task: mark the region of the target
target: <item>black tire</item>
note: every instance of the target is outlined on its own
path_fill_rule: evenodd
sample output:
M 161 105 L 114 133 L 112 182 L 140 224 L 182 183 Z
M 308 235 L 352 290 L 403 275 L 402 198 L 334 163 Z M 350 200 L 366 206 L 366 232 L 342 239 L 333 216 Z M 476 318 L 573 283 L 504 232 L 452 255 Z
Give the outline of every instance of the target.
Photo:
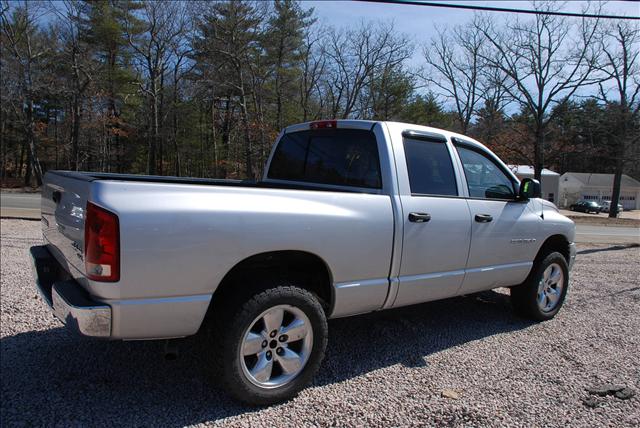
M 569 281 L 569 273 L 567 261 L 561 253 L 557 252 L 551 252 L 537 259 L 527 279 L 521 284 L 511 288 L 511 301 L 515 312 L 519 315 L 526 318 L 537 321 L 545 321 L 553 318 L 561 308 L 566 297 Z M 559 298 L 553 309 L 545 310 L 540 307 L 538 296 L 539 287 L 544 278 L 544 272 L 552 265 L 558 266 L 562 270 L 563 279 L 562 290 L 559 294 Z
M 253 405 L 267 405 L 284 401 L 293 397 L 310 382 L 319 368 L 324 356 L 327 343 L 328 329 L 325 313 L 318 299 L 309 291 L 293 286 L 279 286 L 257 293 L 234 310 L 227 310 L 228 318 L 224 323 L 214 327 L 217 332 L 216 336 L 223 346 L 216 354 L 217 371 L 227 392 L 237 400 Z M 310 322 L 313 334 L 311 351 L 305 365 L 299 373 L 284 385 L 269 389 L 255 385 L 243 371 L 242 345 L 245 334 L 257 317 L 269 309 L 279 305 L 290 305 L 302 311 Z

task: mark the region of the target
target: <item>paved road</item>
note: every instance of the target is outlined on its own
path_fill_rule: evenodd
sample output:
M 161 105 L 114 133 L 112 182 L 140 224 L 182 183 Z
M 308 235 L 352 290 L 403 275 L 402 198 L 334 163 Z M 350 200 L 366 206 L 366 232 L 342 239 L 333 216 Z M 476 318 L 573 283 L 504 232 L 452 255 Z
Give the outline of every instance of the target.
M 640 228 L 634 227 L 608 226 L 590 225 L 576 224 L 576 242 L 581 243 L 636 243 L 640 244 Z
M 576 234 L 576 242 L 581 243 L 640 243 L 640 228 L 632 227 L 592 225 L 578 224 Z M 24 217 L 40 219 L 40 194 L 0 193 L 0 202 L 3 217 Z
M 40 219 L 40 194 L 38 193 L 29 194 L 25 193 L 0 193 L 0 211 L 2 217 L 12 217 L 31 218 Z
M 19 208 L 36 209 L 40 210 L 40 194 L 38 193 L 31 194 L 15 193 L 0 193 L 0 204 L 4 207 Z

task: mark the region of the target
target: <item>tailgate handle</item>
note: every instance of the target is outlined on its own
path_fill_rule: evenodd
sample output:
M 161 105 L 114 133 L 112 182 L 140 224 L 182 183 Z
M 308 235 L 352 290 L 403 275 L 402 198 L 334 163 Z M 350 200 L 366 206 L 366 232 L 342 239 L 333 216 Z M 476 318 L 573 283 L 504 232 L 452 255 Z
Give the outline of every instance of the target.
M 60 202 L 61 198 L 61 192 L 56 190 L 57 191 L 53 191 L 52 195 L 52 199 L 56 204 Z
M 409 214 L 408 218 L 410 222 L 419 223 L 424 223 L 430 221 L 431 218 L 430 214 L 426 213 L 421 213 L 413 212 Z

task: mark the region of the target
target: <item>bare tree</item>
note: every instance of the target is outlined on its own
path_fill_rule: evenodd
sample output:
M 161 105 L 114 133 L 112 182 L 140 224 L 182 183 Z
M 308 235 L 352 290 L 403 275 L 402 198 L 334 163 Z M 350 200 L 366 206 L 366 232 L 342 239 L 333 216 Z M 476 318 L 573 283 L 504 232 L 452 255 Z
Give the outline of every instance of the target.
M 393 24 L 379 24 L 374 26 L 361 23 L 360 27 L 354 30 L 341 31 L 331 30 L 323 53 L 329 60 L 327 67 L 328 76 L 325 85 L 331 104 L 331 113 L 333 117 L 347 118 L 356 116 L 364 110 L 362 106 L 358 110 L 358 102 L 362 100 L 361 95 L 372 80 L 373 76 L 377 76 L 385 70 L 400 65 L 411 56 L 413 50 L 409 39 L 396 31 Z
M 174 152 L 174 172 L 176 176 L 181 176 L 181 161 L 179 144 L 178 139 L 178 110 L 180 102 L 180 85 L 183 79 L 192 71 L 195 66 L 195 62 L 190 62 L 188 57 L 192 52 L 191 46 L 178 37 L 172 44 L 171 49 L 171 57 L 173 58 L 172 71 L 173 80 L 172 84 L 173 88 L 172 105 L 172 141 Z M 186 33 L 190 33 L 190 25 Z M 191 19 L 188 24 L 192 24 Z
M 427 83 L 436 87 L 449 100 L 453 102 L 458 123 L 462 132 L 467 133 L 471 120 L 481 102 L 486 96 L 485 90 L 490 90 L 486 82 L 482 82 L 484 62 L 481 56 L 481 51 L 487 42 L 482 30 L 472 23 L 464 26 L 455 26 L 452 32 L 449 28 L 440 28 L 430 43 L 423 51 L 428 67 L 423 77 Z
M 140 89 L 148 98 L 150 102 L 151 118 L 151 135 L 149 147 L 148 166 L 148 174 L 155 174 L 158 167 L 157 151 L 161 144 L 160 135 L 163 83 L 163 79 L 168 67 L 172 54 L 172 47 L 177 39 L 184 35 L 187 25 L 185 7 L 184 3 L 178 2 L 165 2 L 149 1 L 143 3 L 142 14 L 142 22 L 133 22 L 130 18 L 126 23 L 126 31 L 129 44 L 136 54 L 140 73 Z M 162 163 L 160 162 L 160 175 L 162 172 Z
M 598 54 L 596 42 L 599 21 L 583 19 L 575 24 L 562 17 L 539 14 L 530 21 L 515 20 L 506 24 L 505 31 L 497 30 L 493 22 L 488 19 L 479 19 L 475 21 L 475 26 L 486 38 L 493 49 L 481 51 L 481 57 L 488 65 L 501 71 L 506 77 L 504 88 L 514 102 L 520 105 L 522 112 L 531 116 L 530 127 L 534 137 L 534 162 L 535 176 L 539 181 L 544 163 L 545 138 L 549 123 L 554 119 L 552 109 L 555 104 L 564 102 L 574 95 L 578 88 L 595 82 L 594 71 Z M 551 10 L 558 5 L 548 2 L 534 5 L 537 10 L 544 11 Z
M 640 29 L 637 24 L 622 21 L 618 21 L 605 27 L 599 43 L 599 47 L 603 54 L 597 69 L 604 75 L 604 81 L 599 84 L 600 97 L 609 107 L 614 114 L 612 135 L 615 164 L 615 172 L 609 216 L 616 217 L 618 213 L 618 203 L 620 196 L 621 180 L 625 165 L 629 161 L 639 162 L 638 153 L 633 153 L 633 148 L 637 147 L 640 136 L 638 125 L 640 106 Z M 607 85 L 613 84 L 613 88 L 607 89 Z
M 46 11 L 43 2 L 25 1 L 18 6 L 13 8 L 5 0 L 2 4 L 2 11 L 0 18 L 2 25 L 3 44 L 5 43 L 12 55 L 17 69 L 16 76 L 21 98 L 21 105 L 15 105 L 14 109 L 22 119 L 26 146 L 28 151 L 27 173 L 25 175 L 25 185 L 31 185 L 31 179 L 35 178 L 38 186 L 42 183 L 42 170 L 38 156 L 35 129 L 35 117 L 34 106 L 37 86 L 44 83 L 39 77 L 39 66 L 49 49 L 39 35 L 38 21 Z
M 299 85 L 299 90 L 300 104 L 303 114 L 301 119 L 305 122 L 310 118 L 318 118 L 319 114 L 318 110 L 322 110 L 323 104 L 323 97 L 318 97 L 318 108 L 315 113 L 312 113 L 312 105 L 313 95 L 321 93 L 320 83 L 325 70 L 326 62 L 325 56 L 321 54 L 318 44 L 322 42 L 323 36 L 322 31 L 310 30 L 306 31 L 304 41 L 304 45 L 301 54 L 301 60 L 302 70 Z

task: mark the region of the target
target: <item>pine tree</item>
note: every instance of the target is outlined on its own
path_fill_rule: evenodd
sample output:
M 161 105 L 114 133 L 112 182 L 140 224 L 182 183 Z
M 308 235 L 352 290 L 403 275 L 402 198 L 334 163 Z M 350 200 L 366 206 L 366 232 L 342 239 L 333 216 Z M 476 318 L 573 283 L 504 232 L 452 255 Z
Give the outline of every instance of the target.
M 304 36 L 309 27 L 316 21 L 313 17 L 314 9 L 303 10 L 297 0 L 275 0 L 274 5 L 274 15 L 269 19 L 263 39 L 263 44 L 266 52 L 267 60 L 273 70 L 273 83 L 275 99 L 275 128 L 279 130 L 283 128 L 286 107 L 290 107 L 290 111 L 294 111 L 298 108 L 290 101 L 295 99 L 296 83 L 300 76 L 301 71 L 300 67 L 304 46 Z
M 132 114 L 126 111 L 126 107 L 135 103 L 136 88 L 134 84 L 136 78 L 131 63 L 131 53 L 126 34 L 126 27 L 127 23 L 135 22 L 134 11 L 140 7 L 137 3 L 128 0 L 124 1 L 104 0 L 91 1 L 86 0 L 86 17 L 81 27 L 80 37 L 94 49 L 97 66 L 96 90 L 102 100 L 101 105 L 104 119 L 106 135 L 103 136 L 106 143 L 104 148 L 100 150 L 106 158 L 102 163 L 103 169 L 109 170 L 111 166 L 111 153 L 115 151 L 115 162 L 118 172 L 125 170 L 124 162 L 125 149 L 122 138 L 127 135 L 127 116 Z

